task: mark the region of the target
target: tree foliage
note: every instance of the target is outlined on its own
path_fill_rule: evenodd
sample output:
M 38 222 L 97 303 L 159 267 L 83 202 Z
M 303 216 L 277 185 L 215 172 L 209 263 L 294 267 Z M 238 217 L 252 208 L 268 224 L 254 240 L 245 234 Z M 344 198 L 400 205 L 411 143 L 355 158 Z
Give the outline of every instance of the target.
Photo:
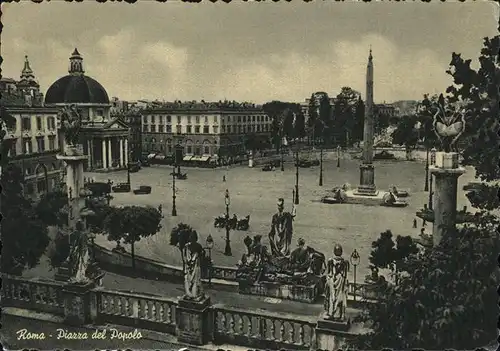
M 21 275 L 25 268 L 32 268 L 38 264 L 49 243 L 49 239 L 46 225 L 39 218 L 31 202 L 27 199 L 23 197 L 22 183 L 23 175 L 21 169 L 9 163 L 2 171 L 1 211 L 3 218 L 1 224 L 1 236 L 2 244 L 1 267 L 2 272 L 15 275 Z
M 403 116 L 400 120 L 396 128 L 392 134 L 393 143 L 404 146 L 406 150 L 407 156 L 417 146 L 419 138 L 419 131 L 417 125 L 418 119 L 416 115 L 410 115 L 408 116 Z
M 123 240 L 127 244 L 131 244 L 132 268 L 135 269 L 135 243 L 141 240 L 142 238 L 151 236 L 157 233 L 161 228 L 161 223 L 162 216 L 161 212 L 157 209 L 149 206 L 145 207 L 137 206 L 127 206 L 119 208 L 113 208 L 104 220 L 104 227 L 108 234 L 108 239 L 115 241 Z
M 358 141 L 362 139 L 363 134 L 364 108 L 364 104 L 362 101 L 360 93 L 349 87 L 342 87 L 340 93 L 336 96 L 333 108 L 333 116 L 334 116 L 332 128 L 339 133 L 339 141 L 345 144 L 349 144 L 353 141 Z
M 324 92 L 317 92 L 312 94 L 309 102 L 308 111 L 309 117 L 307 123 L 308 133 L 313 140 L 322 139 L 322 141 L 329 140 L 330 134 L 329 132 L 333 126 L 332 113 L 328 94 Z
M 179 223 L 178 225 L 171 230 L 170 237 L 170 245 L 175 246 L 179 249 L 183 265 L 183 271 L 185 271 L 185 263 L 184 248 L 196 231 L 192 227 L 188 225 L 183 223 Z
M 68 194 L 61 189 L 43 194 L 36 206 L 36 211 L 39 217 L 46 225 L 55 226 L 60 226 L 67 225 L 67 219 L 68 221 L 67 213 L 64 209 L 68 204 Z
M 402 236 L 398 235 L 394 243 L 392 231 L 388 230 L 381 233 L 379 238 L 376 241 L 372 242 L 372 250 L 369 259 L 370 263 L 375 267 L 385 269 L 391 269 L 395 274 L 407 258 L 417 253 L 418 249 L 410 236 Z
M 500 179 L 499 156 L 500 141 L 498 133 L 499 129 L 499 103 L 500 69 L 499 57 L 500 43 L 500 35 L 492 38 L 485 38 L 479 58 L 480 67 L 477 71 L 470 67 L 471 60 L 462 58 L 460 54 L 453 53 L 448 73 L 453 79 L 453 84 L 447 90 L 451 102 L 463 103 L 467 110 L 465 131 L 463 136 L 465 148 L 462 153 L 464 164 L 474 166 L 478 177 L 488 181 Z

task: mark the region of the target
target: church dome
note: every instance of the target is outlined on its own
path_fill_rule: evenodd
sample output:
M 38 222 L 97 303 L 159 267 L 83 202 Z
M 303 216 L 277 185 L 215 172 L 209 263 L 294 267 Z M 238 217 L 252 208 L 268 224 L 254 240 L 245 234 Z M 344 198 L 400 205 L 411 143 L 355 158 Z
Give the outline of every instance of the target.
M 45 104 L 74 103 L 105 104 L 109 104 L 110 103 L 108 95 L 103 86 L 93 78 L 84 75 L 83 64 L 83 59 L 76 48 L 75 50 L 70 58 L 70 63 L 69 74 L 59 79 L 52 84 L 47 91 L 45 97 Z

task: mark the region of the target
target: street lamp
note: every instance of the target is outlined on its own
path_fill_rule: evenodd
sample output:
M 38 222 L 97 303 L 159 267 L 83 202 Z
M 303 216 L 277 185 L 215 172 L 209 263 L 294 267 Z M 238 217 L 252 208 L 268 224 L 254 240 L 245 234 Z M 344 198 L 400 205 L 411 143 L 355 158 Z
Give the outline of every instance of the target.
M 429 192 L 428 207 L 431 211 L 433 208 L 433 179 L 431 174 L 429 181 Z M 437 149 L 433 148 L 431 150 L 431 165 L 435 165 L 436 154 L 436 150 Z
M 296 175 L 295 194 L 295 199 L 294 204 L 297 205 L 299 204 L 299 145 L 297 144 L 295 156 L 296 171 Z
M 176 203 L 176 195 L 175 184 L 176 174 L 175 169 L 175 165 L 173 166 L 172 179 L 172 211 L 171 215 L 173 216 L 177 216 Z
M 425 174 L 425 180 L 424 191 L 429 191 L 429 148 L 426 148 L 426 157 Z
M 232 253 L 230 243 L 230 228 L 229 213 L 230 197 L 228 189 L 226 189 L 225 195 L 226 215 L 226 242 L 224 254 L 227 256 L 232 256 Z
M 319 182 L 319 186 L 323 186 L 323 145 L 321 145 L 320 156 L 320 173 Z
M 211 286 L 212 268 L 212 262 L 211 255 L 211 251 L 214 245 L 214 241 L 210 233 L 206 239 L 206 248 L 208 249 L 209 255 L 209 268 L 208 270 L 209 286 Z
M 357 269 L 358 264 L 359 266 L 360 261 L 360 257 L 356 249 L 355 248 L 350 257 L 350 261 L 354 268 L 354 301 L 356 301 L 357 285 L 356 277 Z
M 339 169 L 340 165 L 340 156 L 341 148 L 339 144 L 337 147 L 337 166 Z

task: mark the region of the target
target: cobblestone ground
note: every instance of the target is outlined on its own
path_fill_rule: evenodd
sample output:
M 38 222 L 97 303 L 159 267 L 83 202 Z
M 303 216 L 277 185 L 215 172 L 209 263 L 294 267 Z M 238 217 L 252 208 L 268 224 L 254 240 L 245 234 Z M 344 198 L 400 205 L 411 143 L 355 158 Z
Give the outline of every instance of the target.
M 154 188 L 151 195 L 135 195 L 131 193 L 116 193 L 112 201 L 113 205 L 162 205 L 165 216 L 162 231 L 153 237 L 144 239 L 136 245 L 136 253 L 171 264 L 181 265 L 178 249 L 169 245 L 169 232 L 179 221 L 192 225 L 198 232 L 202 246 L 209 233 L 215 239 L 215 245 L 212 254 L 215 264 L 225 266 L 234 266 L 245 251 L 243 238 L 247 235 L 261 234 L 266 245 L 272 215 L 276 210 L 276 198 L 284 197 L 286 210 L 292 209 L 292 192 L 295 182 L 295 168 L 288 162 L 284 171 L 262 172 L 260 168 L 251 169 L 243 166 L 226 169 L 206 169 L 184 168 L 180 171 L 188 173 L 188 180 L 176 181 L 178 217 L 171 217 L 172 187 L 171 167 L 157 166 L 142 169 L 137 173 L 131 174 L 132 188 L 148 184 Z M 359 160 L 341 160 L 340 168 L 336 168 L 336 160 L 328 154 L 324 167 L 324 187 L 318 186 L 319 167 L 300 169 L 299 180 L 300 203 L 297 207 L 297 216 L 294 222 L 294 246 L 299 237 L 305 238 L 307 244 L 330 256 L 336 242 L 343 246 L 345 257 L 349 256 L 355 248 L 362 258 L 358 270 L 358 281 L 368 273 L 368 259 L 372 243 L 382 231 L 389 229 L 396 235 L 407 235 L 418 236 L 421 228 L 412 228 L 415 212 L 428 202 L 428 193 L 424 192 L 425 167 L 423 163 L 402 161 L 384 161 L 375 163 L 376 183 L 379 190 L 385 190 L 394 184 L 400 189 L 409 190 L 411 196 L 407 199 L 410 205 L 404 208 L 370 207 L 359 205 L 341 205 L 323 204 L 318 201 L 329 190 L 346 182 L 355 187 L 359 180 Z M 231 195 L 230 214 L 236 213 L 240 217 L 251 215 L 249 231 L 231 231 L 232 257 L 224 256 L 225 230 L 214 228 L 213 223 L 214 217 L 220 215 L 225 211 L 224 194 L 226 187 Z M 458 207 L 469 205 L 461 186 L 474 179 L 474 171 L 469 168 L 467 173 L 459 178 Z M 111 179 L 115 182 L 126 182 L 126 171 L 105 174 L 95 173 L 85 174 L 99 180 Z M 98 237 L 97 242 L 110 247 L 115 246 L 103 237 Z M 226 174 L 226 182 L 221 181 Z M 431 231 L 430 223 L 426 230 Z

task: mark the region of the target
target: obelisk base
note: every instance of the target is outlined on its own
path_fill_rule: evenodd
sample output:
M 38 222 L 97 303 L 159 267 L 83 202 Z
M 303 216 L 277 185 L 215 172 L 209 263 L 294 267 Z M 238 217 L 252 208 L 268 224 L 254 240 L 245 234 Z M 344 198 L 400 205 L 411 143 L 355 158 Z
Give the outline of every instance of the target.
M 353 192 L 355 196 L 356 195 L 365 196 L 378 196 L 378 192 L 375 185 L 374 181 L 375 175 L 375 170 L 373 164 L 361 164 L 360 167 L 360 184 L 357 189 Z

